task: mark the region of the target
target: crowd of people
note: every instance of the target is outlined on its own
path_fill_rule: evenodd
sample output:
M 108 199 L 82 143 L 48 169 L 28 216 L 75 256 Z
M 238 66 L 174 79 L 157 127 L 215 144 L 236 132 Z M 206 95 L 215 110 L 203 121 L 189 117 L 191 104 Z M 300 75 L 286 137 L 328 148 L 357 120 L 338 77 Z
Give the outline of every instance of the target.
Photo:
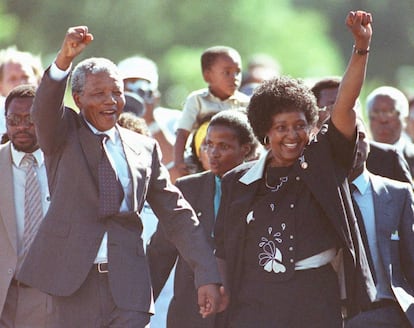
M 372 15 L 363 11 L 349 11 L 344 23 L 355 41 L 344 76 L 330 76 L 311 82 L 282 75 L 278 61 L 261 54 L 253 56 L 243 77 L 241 56 L 236 49 L 226 46 L 210 46 L 201 55 L 201 74 L 207 87 L 189 93 L 182 110 L 161 107 L 158 68 L 153 60 L 140 56 L 127 57 L 116 64 L 107 58 L 93 57 L 74 63 L 87 47 L 93 47 L 93 35 L 86 26 L 70 27 L 54 60 L 43 73 L 40 57 L 11 47 L 0 52 L 0 134 L 0 177 L 0 328 L 146 327 L 163 328 L 321 328 L 414 327 L 414 127 L 414 102 L 394 86 L 379 86 L 368 95 L 364 106 L 359 98 L 365 78 L 372 34 Z M 170 276 L 175 276 L 162 321 L 154 309 Z M 64 101 L 68 83 L 76 109 L 67 107 Z M 147 225 L 156 223 L 150 233 Z

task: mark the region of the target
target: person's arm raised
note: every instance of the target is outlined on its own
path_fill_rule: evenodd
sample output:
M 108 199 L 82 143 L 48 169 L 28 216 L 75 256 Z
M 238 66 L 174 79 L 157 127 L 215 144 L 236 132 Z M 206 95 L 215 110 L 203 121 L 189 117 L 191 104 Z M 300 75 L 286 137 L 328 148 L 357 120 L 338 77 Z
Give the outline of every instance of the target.
M 56 66 L 63 71 L 67 70 L 70 66 L 74 58 L 80 54 L 93 39 L 93 35 L 88 32 L 88 26 L 77 26 L 75 27 L 71 27 L 68 29 L 62 44 L 61 48 L 58 53 L 55 62 Z
M 372 15 L 363 11 L 351 12 L 346 16 L 346 24 L 352 33 L 354 38 L 354 45 L 351 57 L 341 83 L 336 101 L 331 116 L 332 122 L 336 127 L 346 138 L 350 139 L 354 136 L 356 123 L 356 114 L 353 109 L 355 102 L 359 95 L 365 78 L 368 56 L 372 33 Z

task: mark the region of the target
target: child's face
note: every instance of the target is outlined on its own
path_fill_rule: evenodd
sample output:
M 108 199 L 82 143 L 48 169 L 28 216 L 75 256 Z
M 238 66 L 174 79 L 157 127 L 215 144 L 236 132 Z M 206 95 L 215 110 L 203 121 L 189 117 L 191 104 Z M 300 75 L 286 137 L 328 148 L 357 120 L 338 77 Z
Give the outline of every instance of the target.
M 236 90 L 240 87 L 241 81 L 241 59 L 239 55 L 235 53 L 226 54 L 220 55 L 208 70 L 203 73 L 204 79 L 209 85 L 210 91 L 217 97 L 223 100 L 227 99 L 234 94 Z

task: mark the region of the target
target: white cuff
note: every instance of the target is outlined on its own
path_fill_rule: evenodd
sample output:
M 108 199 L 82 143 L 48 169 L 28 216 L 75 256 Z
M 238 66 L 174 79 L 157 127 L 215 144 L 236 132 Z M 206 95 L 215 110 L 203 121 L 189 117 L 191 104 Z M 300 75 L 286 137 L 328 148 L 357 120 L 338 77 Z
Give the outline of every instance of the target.
M 56 81 L 60 81 L 66 78 L 69 74 L 71 70 L 72 66 L 72 64 L 70 65 L 68 69 L 64 71 L 58 68 L 54 61 L 51 65 L 49 72 L 49 74 L 50 78 Z

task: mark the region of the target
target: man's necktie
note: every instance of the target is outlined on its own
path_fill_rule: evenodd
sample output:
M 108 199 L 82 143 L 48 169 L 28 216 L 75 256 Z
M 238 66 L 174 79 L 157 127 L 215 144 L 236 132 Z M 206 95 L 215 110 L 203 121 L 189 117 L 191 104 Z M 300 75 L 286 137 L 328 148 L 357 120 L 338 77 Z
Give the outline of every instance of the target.
M 100 217 L 103 217 L 113 215 L 119 212 L 120 206 L 123 199 L 123 191 L 122 186 L 118 179 L 114 170 L 107 156 L 105 144 L 108 137 L 106 134 L 100 134 L 99 136 L 101 140 L 102 154 L 98 169 L 99 191 L 99 213 Z
M 214 204 L 214 212 L 216 218 L 220 204 L 221 196 L 221 180 L 219 177 L 215 177 L 215 185 Z
M 23 157 L 22 162 L 26 164 L 25 200 L 25 215 L 24 222 L 23 245 L 22 253 L 24 256 L 27 252 L 36 234 L 43 217 L 43 213 L 41 197 L 41 191 L 40 184 L 35 167 L 37 164 L 33 154 L 29 153 Z

